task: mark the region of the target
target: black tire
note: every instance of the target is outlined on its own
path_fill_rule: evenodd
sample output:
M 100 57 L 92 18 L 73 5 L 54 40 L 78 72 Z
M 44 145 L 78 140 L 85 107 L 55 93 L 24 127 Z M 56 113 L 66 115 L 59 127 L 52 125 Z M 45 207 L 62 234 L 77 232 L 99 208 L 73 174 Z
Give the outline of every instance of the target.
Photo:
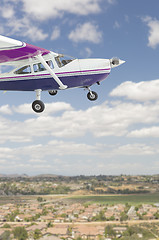
M 49 93 L 51 96 L 55 96 L 56 95 L 58 91 L 56 90 L 51 90 L 53 91 L 49 91 Z
M 88 92 L 87 97 L 90 101 L 94 101 L 97 100 L 98 96 L 99 95 L 95 92 L 93 90 L 90 94 L 90 92 Z
M 35 100 L 32 104 L 32 108 L 36 113 L 40 113 L 44 111 L 45 107 L 45 106 L 43 102 L 39 100 Z

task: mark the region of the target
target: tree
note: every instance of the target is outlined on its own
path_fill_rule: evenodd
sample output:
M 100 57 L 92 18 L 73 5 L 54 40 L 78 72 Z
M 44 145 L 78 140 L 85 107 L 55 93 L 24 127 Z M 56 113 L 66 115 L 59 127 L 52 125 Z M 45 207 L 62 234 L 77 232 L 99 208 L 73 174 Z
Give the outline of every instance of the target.
M 43 198 L 42 197 L 38 197 L 37 200 L 38 202 L 42 202 L 43 200 Z
M 39 229 L 35 229 L 33 236 L 33 237 L 35 240 L 40 238 L 42 235 L 41 231 Z
M 94 221 L 105 221 L 106 219 L 104 211 L 100 211 L 99 214 L 98 214 L 94 217 L 91 219 Z
M 121 212 L 120 217 L 120 221 L 123 222 L 121 221 L 126 221 L 128 218 L 127 214 L 125 212 Z
M 26 231 L 25 227 L 17 227 L 15 228 L 14 228 L 13 232 L 14 238 L 18 239 L 19 240 L 26 240 L 28 237 L 27 231 Z
M 116 232 L 114 231 L 112 226 L 111 225 L 107 225 L 105 228 L 105 237 L 106 237 L 110 236 L 108 237 L 115 236 L 116 236 Z
M 48 228 L 53 227 L 53 223 L 51 222 L 52 221 L 48 222 L 47 226 Z

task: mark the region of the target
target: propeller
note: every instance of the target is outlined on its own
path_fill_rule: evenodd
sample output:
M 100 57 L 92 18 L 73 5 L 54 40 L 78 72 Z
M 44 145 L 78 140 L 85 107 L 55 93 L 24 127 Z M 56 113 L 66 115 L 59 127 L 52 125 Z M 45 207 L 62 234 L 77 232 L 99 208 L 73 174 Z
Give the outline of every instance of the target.
M 124 63 L 125 61 L 122 60 L 116 57 L 112 57 L 114 58 L 110 59 L 110 63 L 112 68 L 115 67 L 116 67 Z
M 115 65 L 119 65 L 119 61 L 120 62 L 119 58 L 115 57 L 114 56 L 111 60 L 111 64 L 115 66 Z

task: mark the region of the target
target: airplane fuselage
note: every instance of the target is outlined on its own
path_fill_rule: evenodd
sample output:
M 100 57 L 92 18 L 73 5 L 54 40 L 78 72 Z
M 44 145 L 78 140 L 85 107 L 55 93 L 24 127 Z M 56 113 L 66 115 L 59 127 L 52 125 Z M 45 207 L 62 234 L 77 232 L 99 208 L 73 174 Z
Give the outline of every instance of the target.
M 62 82 L 68 88 L 85 87 L 90 86 L 105 79 L 110 73 L 111 68 L 111 64 L 109 59 L 79 59 L 63 60 L 63 64 L 61 61 L 61 67 L 59 62 L 61 58 L 51 53 L 44 55 L 46 62 L 51 61 L 52 67 L 55 73 Z M 43 69 L 38 69 L 39 62 L 36 58 L 29 61 L 27 60 L 18 61 L 18 65 L 15 69 L 8 73 L 0 74 L 0 90 L 25 91 L 33 91 L 37 89 L 46 90 L 59 90 L 59 86 L 55 80 L 51 77 L 47 70 L 43 66 Z M 14 63 L 16 64 L 16 60 Z

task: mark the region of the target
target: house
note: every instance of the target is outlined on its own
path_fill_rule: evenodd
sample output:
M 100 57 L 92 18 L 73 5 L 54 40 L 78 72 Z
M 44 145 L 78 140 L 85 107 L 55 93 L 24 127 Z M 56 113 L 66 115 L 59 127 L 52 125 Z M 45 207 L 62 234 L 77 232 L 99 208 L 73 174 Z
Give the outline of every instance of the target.
M 41 230 L 41 231 L 45 229 L 46 229 L 47 225 L 46 227 L 46 223 L 37 223 L 39 224 L 30 225 L 32 226 L 27 227 L 27 231 L 32 232 L 33 232 L 37 229 Z
M 72 235 L 74 238 L 78 238 L 76 237 L 80 236 L 84 239 L 87 239 L 88 236 L 89 238 L 95 240 L 96 238 L 97 240 L 99 235 L 103 236 L 104 234 L 104 227 L 98 226 L 94 226 L 90 225 L 89 227 L 87 224 L 87 226 L 83 224 L 84 225 L 79 225 L 73 228 L 72 231 Z
M 56 225 L 53 227 L 47 229 L 47 230 L 41 232 L 44 234 L 48 234 L 53 236 L 64 237 L 64 238 L 68 237 L 68 227 L 69 226 L 65 225 L 59 224 L 61 225 Z

